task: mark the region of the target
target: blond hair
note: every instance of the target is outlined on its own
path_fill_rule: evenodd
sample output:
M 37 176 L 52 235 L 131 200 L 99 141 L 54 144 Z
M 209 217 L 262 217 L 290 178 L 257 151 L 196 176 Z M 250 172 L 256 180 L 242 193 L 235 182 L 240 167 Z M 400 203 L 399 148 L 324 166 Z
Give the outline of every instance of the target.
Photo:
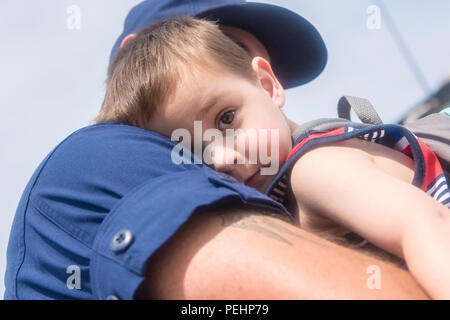
M 174 91 L 184 72 L 194 69 L 211 70 L 222 69 L 242 76 L 250 80 L 256 81 L 251 65 L 252 58 L 246 51 L 223 33 L 216 23 L 189 17 L 164 20 L 142 30 L 133 38 L 128 41 L 125 46 L 118 50 L 108 70 L 105 97 L 100 111 L 95 120 L 97 123 L 104 122 L 119 122 L 140 127 L 146 128 L 146 124 L 156 109 L 163 104 Z

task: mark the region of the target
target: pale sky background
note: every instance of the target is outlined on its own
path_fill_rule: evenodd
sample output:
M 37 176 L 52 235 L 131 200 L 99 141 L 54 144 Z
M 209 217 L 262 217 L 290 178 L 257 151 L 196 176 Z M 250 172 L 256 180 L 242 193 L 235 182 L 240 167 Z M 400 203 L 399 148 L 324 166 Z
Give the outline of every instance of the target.
M 6 249 L 13 217 L 21 195 L 31 175 L 46 155 L 61 141 L 74 130 L 90 124 L 100 106 L 104 92 L 104 83 L 110 51 L 117 36 L 121 33 L 123 21 L 129 9 L 140 0 L 42 0 L 38 1 L 0 0 L 0 7 L 0 117 L 1 121 L 0 134 L 0 293 L 3 298 L 4 287 L 3 278 L 6 265 Z M 377 2 L 366 0 L 274 0 L 265 2 L 283 6 L 298 12 L 314 24 L 325 40 L 329 53 L 328 64 L 322 75 L 308 85 L 287 91 L 286 114 L 299 122 L 315 118 L 336 116 L 336 102 L 341 95 L 352 95 L 365 97 L 372 101 L 384 122 L 394 122 L 406 111 L 425 98 L 426 94 L 413 75 L 394 42 L 383 19 L 385 13 L 381 10 L 381 30 L 367 29 L 367 8 Z M 423 73 L 432 91 L 437 89 L 450 72 L 450 0 L 384 0 L 385 4 Z M 77 5 L 81 10 L 81 30 L 70 30 L 67 26 L 69 5 Z

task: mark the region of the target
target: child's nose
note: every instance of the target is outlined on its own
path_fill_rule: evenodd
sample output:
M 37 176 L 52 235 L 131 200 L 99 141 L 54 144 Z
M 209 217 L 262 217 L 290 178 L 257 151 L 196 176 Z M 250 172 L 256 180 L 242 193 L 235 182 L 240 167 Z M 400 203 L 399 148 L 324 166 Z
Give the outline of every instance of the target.
M 233 170 L 238 163 L 238 159 L 239 155 L 234 149 L 225 147 L 220 147 L 218 146 L 213 148 L 212 153 L 212 160 L 214 169 L 220 172 L 226 173 L 232 175 Z

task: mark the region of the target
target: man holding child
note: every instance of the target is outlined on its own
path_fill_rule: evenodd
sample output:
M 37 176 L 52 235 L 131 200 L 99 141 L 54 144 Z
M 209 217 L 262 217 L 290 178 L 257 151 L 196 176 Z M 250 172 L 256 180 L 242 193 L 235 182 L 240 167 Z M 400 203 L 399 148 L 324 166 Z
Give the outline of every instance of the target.
M 262 78 L 273 71 L 280 83 L 272 82 L 274 99 L 282 103 L 284 98 L 275 88 L 291 88 L 311 81 L 322 71 L 326 62 L 326 50 L 320 35 L 311 24 L 297 14 L 279 7 L 237 0 L 219 1 L 166 0 L 162 1 L 144 1 L 131 10 L 125 22 L 124 30 L 113 49 L 104 104 L 97 118 L 98 124 L 78 130 L 56 147 L 43 161 L 28 184 L 17 210 L 9 243 L 5 299 L 265 299 L 426 298 L 425 294 L 410 275 L 390 264 L 331 243 L 296 226 L 294 217 L 283 205 L 253 188 L 252 177 L 242 176 L 241 182 L 201 164 L 173 164 L 170 153 L 176 144 L 167 138 L 172 132 L 165 132 L 169 126 L 161 119 L 170 111 L 173 119 L 183 120 L 176 110 L 160 109 L 166 97 L 173 89 L 169 83 L 152 82 L 153 69 L 138 59 L 132 69 L 120 64 L 121 56 L 130 53 L 119 48 L 132 45 L 137 50 L 144 50 L 133 38 L 138 31 L 162 19 L 184 16 L 194 16 L 218 22 L 227 38 L 215 39 L 216 55 L 228 40 L 240 45 L 230 55 L 245 60 L 257 56 L 264 58 L 259 66 Z M 367 267 L 378 265 L 383 275 L 383 287 L 380 291 L 367 289 Z M 174 80 L 187 70 L 160 63 L 158 72 Z M 68 289 L 68 270 L 76 270 L 81 278 L 80 288 Z M 226 67 L 244 75 L 247 71 L 239 63 L 223 61 Z M 233 115 L 225 110 L 218 119 L 225 128 Z M 289 132 L 294 126 L 291 121 L 284 132 Z M 181 53 L 174 50 L 173 55 L 179 57 Z M 286 133 L 281 139 L 291 139 Z M 166 37 L 165 42 L 177 40 Z

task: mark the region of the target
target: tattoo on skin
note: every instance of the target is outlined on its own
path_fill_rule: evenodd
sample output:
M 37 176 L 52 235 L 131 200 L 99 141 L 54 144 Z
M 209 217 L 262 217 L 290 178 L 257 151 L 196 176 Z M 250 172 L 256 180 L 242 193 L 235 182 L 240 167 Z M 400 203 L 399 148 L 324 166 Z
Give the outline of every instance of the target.
M 217 213 L 221 218 L 221 225 L 225 227 L 230 226 L 236 228 L 254 231 L 264 236 L 284 243 L 291 246 L 295 245 L 280 234 L 284 234 L 283 233 L 322 247 L 330 248 L 331 246 L 327 244 L 328 241 L 356 252 L 362 253 L 365 256 L 356 255 L 352 258 L 359 259 L 366 256 L 382 261 L 389 262 L 398 262 L 399 258 L 395 257 L 392 259 L 388 259 L 387 252 L 377 248 L 368 247 L 366 250 L 352 248 L 351 246 L 341 244 L 335 241 L 322 236 L 321 238 L 326 240 L 322 242 L 306 237 L 291 230 L 271 219 L 267 219 L 267 216 L 276 218 L 288 223 L 294 225 L 290 219 L 282 215 L 272 213 L 274 212 L 258 209 L 258 211 L 238 209 L 228 210 Z M 384 255 L 380 255 L 379 251 L 384 253 Z M 369 245 L 374 246 L 369 243 L 365 248 Z
M 303 236 L 286 228 L 275 221 L 266 218 L 266 216 L 271 216 L 289 223 L 293 222 L 283 216 L 272 213 L 273 212 L 259 210 L 254 213 L 250 213 L 239 210 L 239 211 L 231 213 L 229 211 L 225 213 L 218 213 L 222 220 L 221 225 L 224 226 L 229 226 L 237 228 L 255 231 L 267 237 L 287 244 L 291 246 L 294 244 L 278 233 L 284 233 L 309 242 L 322 246 L 329 247 L 325 244 Z M 274 231 L 267 228 L 268 227 L 277 231 Z

